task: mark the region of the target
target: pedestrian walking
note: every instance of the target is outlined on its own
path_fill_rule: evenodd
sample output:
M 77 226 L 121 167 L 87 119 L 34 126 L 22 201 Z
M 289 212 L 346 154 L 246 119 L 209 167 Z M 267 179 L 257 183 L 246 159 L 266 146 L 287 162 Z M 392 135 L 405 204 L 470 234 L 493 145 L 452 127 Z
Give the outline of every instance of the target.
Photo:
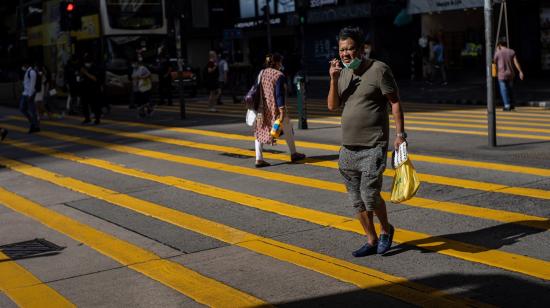
M 72 56 L 67 63 L 64 68 L 64 74 L 65 84 L 67 88 L 69 94 L 67 98 L 65 109 L 68 114 L 73 114 L 75 107 L 80 104 L 80 92 L 81 88 L 80 85 L 81 81 L 80 70 L 81 64 L 76 56 Z
M 164 105 L 166 101 L 169 106 L 173 105 L 172 98 L 172 75 L 173 69 L 167 56 L 162 52 L 159 57 L 157 65 L 158 65 L 159 85 L 158 89 L 159 93 L 160 100 L 159 105 Z
M 6 137 L 8 133 L 8 130 L 4 128 L 0 127 L 0 141 L 3 141 Z
M 28 133 L 40 132 L 39 118 L 38 120 L 37 110 L 34 98 L 37 91 L 37 84 L 39 85 L 40 81 L 37 82 L 38 75 L 35 68 L 30 64 L 30 61 L 24 61 L 22 68 L 24 73 L 23 80 L 23 91 L 20 100 L 19 105 L 19 109 L 28 120 L 30 125 Z
M 515 109 L 515 104 L 513 92 L 513 83 L 515 76 L 514 66 L 518 71 L 520 80 L 524 80 L 524 75 L 514 49 L 508 48 L 506 39 L 500 39 L 497 45 L 496 51 L 493 59 L 497 67 L 497 75 L 500 92 L 503 103 L 503 111 L 510 111 Z
M 141 56 L 138 56 L 137 66 L 134 70 L 133 77 L 137 82 L 137 92 L 136 103 L 139 117 L 142 118 L 146 116 L 150 115 L 154 112 L 154 108 L 151 99 L 152 82 L 150 70 L 146 66 Z
M 209 92 L 208 108 L 210 112 L 217 112 L 216 108 L 214 107 L 217 102 L 219 96 L 221 91 L 219 81 L 219 71 L 217 57 L 216 53 L 213 51 L 209 51 L 209 59 L 206 66 L 205 76 L 205 80 L 206 86 Z
M 222 98 L 223 91 L 225 90 L 228 82 L 228 77 L 229 67 L 228 63 L 226 59 L 227 58 L 226 54 L 222 53 L 219 58 L 218 67 L 218 72 L 219 92 L 217 102 L 218 105 L 223 105 Z
M 271 133 L 272 127 L 276 121 L 282 124 L 283 133 L 282 136 L 285 140 L 289 148 L 291 156 L 290 155 L 291 162 L 295 162 L 304 159 L 305 155 L 297 152 L 294 139 L 294 132 L 286 106 L 286 76 L 282 73 L 283 63 L 283 57 L 279 54 L 268 54 L 265 59 L 264 68 L 261 74 L 260 83 L 262 99 L 258 111 L 262 115 L 257 118 L 254 129 L 256 158 L 255 166 L 259 168 L 271 165 L 263 159 L 263 144 L 274 144 L 275 140 Z
M 435 82 L 435 77 L 439 73 L 441 80 L 441 85 L 447 85 L 447 78 L 445 64 L 444 51 L 444 47 L 442 43 L 438 38 L 433 39 L 432 54 L 431 52 L 432 58 L 432 63 L 433 67 L 432 72 L 432 82 Z
M 345 27 L 339 33 L 339 59 L 330 60 L 330 87 L 327 99 L 328 109 L 334 111 L 343 106 L 342 121 L 342 144 L 339 157 L 339 170 L 344 179 L 349 198 L 355 210 L 367 237 L 367 243 L 352 254 L 357 258 L 378 253 L 383 254 L 390 249 L 395 228 L 388 222 L 386 205 L 380 194 L 383 176 L 386 165 L 389 134 L 388 101 L 389 101 L 397 132 L 393 145 L 397 149 L 401 143 L 405 142 L 404 119 L 398 95 L 398 89 L 391 70 L 385 63 L 371 59 L 365 59 L 363 52 L 363 32 L 358 28 Z M 374 227 L 373 214 L 377 216 L 381 225 L 381 233 L 379 239 Z M 340 67 L 340 60 L 344 67 Z
M 84 63 L 79 71 L 82 79 L 81 84 L 81 102 L 84 119 L 82 124 L 86 124 L 91 122 L 91 116 L 90 111 L 94 113 L 94 125 L 100 124 L 100 121 L 102 113 L 102 102 L 99 100 L 100 96 L 100 81 L 99 70 L 97 66 L 93 61 L 91 55 L 87 54 L 84 57 Z
M 35 100 L 37 108 L 39 119 L 52 119 L 52 113 L 51 107 L 49 103 L 49 93 L 51 82 L 51 75 L 49 71 L 45 65 L 38 65 L 36 70 L 38 75 L 37 82 L 40 82 L 40 86 L 36 88 L 39 89 L 35 96 Z

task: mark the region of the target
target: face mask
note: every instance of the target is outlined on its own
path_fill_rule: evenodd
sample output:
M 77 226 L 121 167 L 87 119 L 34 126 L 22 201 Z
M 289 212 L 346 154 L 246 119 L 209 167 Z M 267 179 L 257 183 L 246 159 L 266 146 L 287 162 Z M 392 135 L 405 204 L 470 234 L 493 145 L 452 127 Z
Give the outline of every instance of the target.
M 285 69 L 285 68 L 282 64 L 279 69 L 280 71 L 284 71 Z
M 347 68 L 354 70 L 358 68 L 361 64 L 362 60 L 361 58 L 354 58 L 351 62 L 347 64 L 343 62 L 343 65 Z

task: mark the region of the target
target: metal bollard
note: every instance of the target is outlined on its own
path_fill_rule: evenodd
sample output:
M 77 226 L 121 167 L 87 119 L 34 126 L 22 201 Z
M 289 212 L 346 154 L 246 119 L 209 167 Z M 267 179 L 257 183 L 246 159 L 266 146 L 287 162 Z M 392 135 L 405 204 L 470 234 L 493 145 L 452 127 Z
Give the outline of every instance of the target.
M 305 101 L 305 79 L 303 76 L 297 75 L 294 79 L 294 83 L 296 84 L 297 94 L 297 105 L 299 117 L 299 123 L 298 127 L 301 129 L 308 129 L 307 118 L 307 111 Z

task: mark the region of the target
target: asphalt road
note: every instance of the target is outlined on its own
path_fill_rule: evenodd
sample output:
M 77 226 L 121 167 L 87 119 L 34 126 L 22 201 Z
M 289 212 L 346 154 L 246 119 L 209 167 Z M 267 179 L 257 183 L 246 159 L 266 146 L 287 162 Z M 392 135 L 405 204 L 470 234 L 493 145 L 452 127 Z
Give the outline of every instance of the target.
M 485 110 L 471 106 L 404 103 L 410 155 L 422 182 L 417 197 L 400 204 L 388 203 L 390 221 L 396 228 L 393 247 L 386 255 L 355 258 L 350 253 L 365 243 L 361 228 L 353 216 L 337 167 L 340 132 L 338 113 L 327 112 L 323 101 L 309 101 L 308 131 L 295 128 L 298 148 L 308 159 L 292 165 L 285 143 L 266 148 L 265 158 L 273 165 L 262 169 L 254 168 L 253 136 L 244 121 L 242 106 L 228 101 L 214 113 L 208 112 L 205 100 L 188 100 L 186 120 L 179 120 L 178 106 L 159 106 L 153 116 L 138 120 L 136 111 L 116 105 L 99 126 L 81 125 L 78 116 L 42 122 L 42 132 L 28 135 L 26 122 L 15 109 L 0 107 L 0 125 L 11 131 L 0 147 L 0 307 L 80 306 L 85 307 L 234 307 L 271 305 L 283 307 L 449 306 L 472 306 L 549 307 L 550 298 L 550 110 L 522 107 L 515 112 L 498 112 L 498 148 L 488 147 Z M 7 245 L 41 238 L 63 248 L 19 259 Z M 384 199 L 388 199 L 393 173 L 389 167 L 384 178 Z M 18 250 L 30 254 L 38 252 L 36 245 Z

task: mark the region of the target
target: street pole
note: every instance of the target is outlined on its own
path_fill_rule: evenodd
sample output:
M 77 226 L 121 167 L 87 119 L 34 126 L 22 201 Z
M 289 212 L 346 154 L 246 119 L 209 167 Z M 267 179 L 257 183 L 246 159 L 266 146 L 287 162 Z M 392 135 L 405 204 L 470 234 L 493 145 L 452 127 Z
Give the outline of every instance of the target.
M 486 78 L 487 100 L 488 131 L 488 136 L 489 146 L 496 147 L 497 143 L 496 138 L 496 116 L 494 96 L 493 78 L 491 72 L 491 68 L 493 56 L 493 48 L 492 43 L 493 39 L 492 32 L 493 31 L 492 0 L 484 0 L 485 35 L 486 47 Z
M 268 52 L 271 53 L 272 51 L 271 32 L 270 10 L 270 1 L 272 0 L 267 0 L 266 3 L 267 3 L 265 11 L 266 20 L 267 28 L 267 32 L 268 48 Z
M 175 33 L 176 37 L 176 44 L 178 60 L 178 83 L 179 87 L 180 107 L 180 119 L 186 119 L 186 112 L 184 95 L 183 72 L 182 46 L 180 22 L 180 16 L 178 15 L 174 20 Z

